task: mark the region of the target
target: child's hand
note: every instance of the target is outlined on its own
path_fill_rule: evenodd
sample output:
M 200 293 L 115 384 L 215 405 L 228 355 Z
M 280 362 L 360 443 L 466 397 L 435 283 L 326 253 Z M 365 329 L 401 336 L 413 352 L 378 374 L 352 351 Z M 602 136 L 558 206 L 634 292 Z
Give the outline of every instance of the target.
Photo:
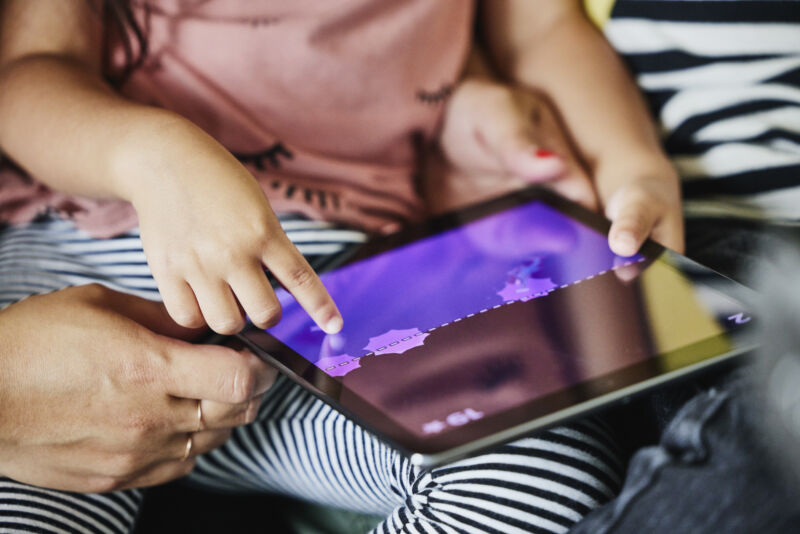
M 612 221 L 609 237 L 609 245 L 615 253 L 624 256 L 633 256 L 648 237 L 676 251 L 684 252 L 684 235 L 679 182 L 678 175 L 668 160 L 659 153 L 643 152 L 640 156 L 641 163 L 637 164 L 635 154 L 628 157 L 610 157 L 603 161 L 598 162 L 595 177 L 596 187 L 607 218 Z
M 553 190 L 592 209 L 596 209 L 597 201 L 589 178 L 576 156 L 556 113 L 548 101 L 534 92 L 513 87 L 482 78 L 474 78 L 462 82 L 453 93 L 446 110 L 439 145 L 442 152 L 449 164 L 449 168 L 436 168 L 429 172 L 426 196 L 434 211 L 441 211 L 514 190 L 531 183 L 544 183 Z
M 167 309 L 176 322 L 187 327 L 198 327 L 205 321 L 213 330 L 223 334 L 234 334 L 244 326 L 243 310 L 255 325 L 265 329 L 279 321 L 281 308 L 264 272 L 265 265 L 325 332 L 336 332 L 341 328 L 342 319 L 334 303 L 314 271 L 284 233 L 258 183 L 240 163 L 212 138 L 186 121 L 179 120 L 163 128 L 149 141 L 140 142 L 121 163 L 127 195 L 139 214 L 142 242 L 151 269 Z

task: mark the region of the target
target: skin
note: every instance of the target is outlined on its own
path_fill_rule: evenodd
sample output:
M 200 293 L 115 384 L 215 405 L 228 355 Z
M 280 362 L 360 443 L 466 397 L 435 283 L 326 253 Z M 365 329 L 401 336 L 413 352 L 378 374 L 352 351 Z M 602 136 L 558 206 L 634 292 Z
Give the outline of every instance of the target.
M 259 327 L 268 328 L 280 319 L 280 307 L 263 271 L 265 266 L 289 290 L 323 330 L 332 333 L 341 329 L 342 317 L 318 277 L 283 232 L 276 217 L 255 179 L 228 151 L 194 124 L 171 112 L 129 102 L 110 89 L 102 79 L 99 66 L 102 46 L 100 21 L 86 0 L 7 0 L 0 5 L 0 148 L 33 176 L 57 190 L 100 198 L 116 198 L 130 201 L 138 213 L 144 250 L 165 304 L 173 320 L 186 327 L 197 327 L 205 323 L 217 332 L 230 335 L 244 327 L 243 310 Z
M 0 472 L 25 483 L 77 491 L 106 491 L 160 483 L 190 471 L 192 461 L 181 462 L 187 436 L 196 426 L 196 399 L 201 399 L 207 428 L 195 437 L 193 455 L 222 444 L 231 427 L 251 421 L 260 395 L 267 389 L 274 372 L 251 356 L 220 347 L 193 347 L 178 339 L 189 335 L 185 329 L 207 324 L 219 333 L 236 333 L 243 325 L 243 312 L 264 329 L 280 319 L 280 309 L 262 270 L 269 268 L 325 332 L 339 331 L 343 319 L 316 275 L 286 237 L 255 179 L 224 147 L 187 120 L 171 112 L 127 101 L 109 88 L 100 75 L 101 27 L 87 0 L 0 0 L 0 149 L 33 176 L 57 190 L 100 198 L 130 200 L 138 212 L 144 249 L 166 307 L 89 285 L 28 299 L 0 313 L 0 341 L 3 418 L 0 424 Z M 619 253 L 632 252 L 649 232 L 674 248 L 680 248 L 677 179 L 660 151 L 640 97 L 606 43 L 575 12 L 553 7 L 571 2 L 486 2 L 486 46 L 501 75 L 517 84 L 513 88 L 481 75 L 466 79 L 455 92 L 445 115 L 440 152 L 468 176 L 490 173 L 517 181 L 550 181 L 557 190 L 590 206 L 595 204 L 589 174 L 607 214 L 616 222 L 609 239 Z M 590 106 L 577 88 L 586 86 L 585 79 L 609 79 L 610 88 L 593 83 L 599 104 Z M 552 105 L 558 106 L 578 148 L 574 154 Z M 579 73 L 570 78 L 563 65 L 572 64 Z M 519 20 L 549 22 L 520 27 Z M 634 243 L 617 240 L 628 230 Z M 558 156 L 536 154 L 541 147 Z M 602 48 L 594 62 L 584 60 Z
M 162 483 L 189 473 L 194 466 L 194 457 L 220 446 L 229 436 L 232 427 L 253 422 L 263 395 L 273 382 L 277 372 L 250 353 L 219 346 L 195 346 L 186 341 L 199 333 L 172 322 L 163 305 L 92 284 L 25 299 L 0 312 L 0 403 L 3 407 L 0 423 L 0 473 L 21 482 L 56 489 L 86 492 L 102 492 Z M 202 399 L 202 430 L 197 432 L 197 399 Z M 190 459 L 182 460 L 190 432 L 193 440 Z
M 500 78 L 513 85 L 529 89 L 554 105 L 562 114 L 565 126 L 574 141 L 579 160 L 584 162 L 595 188 L 598 202 L 613 223 L 609 235 L 609 244 L 616 253 L 627 256 L 633 255 L 648 236 L 675 250 L 683 251 L 683 227 L 678 176 L 663 151 L 643 99 L 618 56 L 585 15 L 579 0 L 493 0 L 481 3 L 482 35 L 491 63 L 497 70 Z M 533 146 L 544 146 L 531 137 L 529 126 L 505 144 L 520 147 L 520 157 Z M 581 197 L 579 181 L 569 178 L 561 193 Z M 570 169 L 573 157 L 568 150 L 559 154 Z

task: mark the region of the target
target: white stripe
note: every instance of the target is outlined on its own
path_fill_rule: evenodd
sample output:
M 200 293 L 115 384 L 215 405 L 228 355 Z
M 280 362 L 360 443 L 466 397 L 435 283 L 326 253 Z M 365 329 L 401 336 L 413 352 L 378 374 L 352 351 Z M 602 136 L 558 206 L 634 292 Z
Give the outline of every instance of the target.
M 681 91 L 671 98 L 663 107 L 660 114 L 662 122 L 668 133 L 682 124 L 688 119 L 699 114 L 704 114 L 736 105 L 761 100 L 776 100 L 800 104 L 800 88 L 779 84 L 762 84 L 753 86 L 708 88 L 687 90 Z
M 334 254 L 340 252 L 344 249 L 344 246 L 340 244 L 300 244 L 296 246 L 300 253 L 304 255 L 319 255 Z
M 800 52 L 800 34 L 796 24 L 784 23 L 716 23 L 666 22 L 643 19 L 612 19 L 605 28 L 605 33 L 617 51 L 626 54 L 654 53 L 679 49 L 694 55 L 718 57 L 763 54 L 790 54 Z
M 464 517 L 484 526 L 497 530 L 506 534 L 529 534 L 528 530 L 522 529 L 496 519 L 490 515 L 478 513 L 445 503 L 436 503 L 431 505 L 432 508 L 440 512 L 448 514 L 453 514 Z M 543 519 L 540 519 L 541 523 L 537 522 L 537 526 L 550 530 L 555 533 L 562 533 L 567 531 L 567 527 L 562 526 Z M 468 532 L 473 532 L 482 534 L 486 531 L 476 529 L 461 522 L 456 519 L 451 517 L 451 524 L 457 524 Z
M 684 212 L 687 217 L 733 217 L 750 220 L 767 220 L 773 223 L 795 226 L 800 224 L 800 186 L 740 197 L 718 195 L 705 197 L 701 199 L 684 199 Z
M 542 528 L 550 530 L 564 529 L 564 526 L 542 517 L 534 513 L 530 513 L 494 502 L 490 499 L 482 499 L 471 497 L 449 495 L 447 492 L 441 491 L 433 494 L 438 499 L 447 501 L 453 505 L 458 506 L 462 504 L 470 505 L 479 509 L 484 509 L 491 508 L 492 513 L 492 517 L 500 521 L 506 518 L 522 522 Z M 573 511 L 568 518 L 574 522 L 580 519 L 581 516 Z M 540 501 L 545 504 L 544 509 L 550 510 L 550 503 L 542 499 Z M 432 506 L 439 508 L 440 503 L 433 503 Z M 520 502 L 525 502 L 529 499 L 524 499 Z M 503 516 L 499 519 L 497 516 Z
M 800 108 L 792 106 L 757 112 L 719 120 L 700 129 L 693 136 L 694 142 L 723 142 L 756 137 L 772 129 L 778 129 L 794 133 L 800 134 Z
M 10 517 L 11 518 L 3 518 L 3 522 L 14 523 L 31 527 L 35 527 L 41 530 L 41 532 L 50 532 L 56 534 L 62 534 L 64 533 L 54 529 L 56 528 L 47 523 L 30 519 Z M 5 534 L 14 534 L 18 532 L 17 530 L 11 530 L 1 529 L 0 533 Z
M 75 516 L 89 524 L 99 531 L 113 534 L 116 531 L 104 526 L 93 517 L 84 513 L 86 507 L 91 508 L 94 515 L 103 517 L 112 520 L 110 517 L 93 507 L 91 502 L 82 501 L 84 506 L 80 507 L 69 507 L 56 500 L 25 494 L 16 494 L 16 493 L 4 495 L 0 492 L 0 510 L 10 509 L 7 506 L 2 504 L 3 497 L 18 500 L 23 500 L 27 503 L 37 503 L 46 505 L 64 511 L 68 516 L 71 515 Z M 31 506 L 39 514 L 45 515 L 50 518 L 59 519 L 63 516 L 53 514 L 49 511 L 43 511 Z M 118 529 L 123 532 L 129 530 L 121 525 L 119 521 L 113 520 L 113 522 Z
M 83 499 L 76 497 L 69 493 L 63 492 L 57 492 L 40 488 L 26 486 L 26 488 L 34 491 L 45 496 L 52 493 L 64 500 L 76 503 L 76 506 L 85 505 L 89 504 Z M 106 508 L 112 508 L 122 516 L 131 521 L 134 520 L 129 511 L 111 499 L 106 499 L 101 495 L 90 495 L 97 500 L 101 500 Z M 119 526 L 122 531 L 127 529 L 121 524 L 117 518 L 110 514 L 102 506 L 94 506 L 88 505 L 93 509 L 94 513 L 106 519 L 110 522 Z M 21 486 L 17 483 L 7 482 L 0 482 L 0 491 L 3 488 L 17 488 Z
M 550 432 L 560 435 L 583 442 L 593 448 L 605 454 L 607 458 L 615 462 L 621 468 L 619 454 L 611 450 L 604 444 L 593 436 L 587 434 L 581 430 L 569 427 L 556 427 L 550 429 Z M 608 437 L 608 432 L 601 428 L 596 427 L 592 429 L 606 437 Z
M 525 474 L 509 470 L 487 469 L 476 468 L 463 474 L 462 478 L 464 482 L 468 482 L 472 479 L 487 478 L 499 482 L 511 483 L 536 488 L 555 493 L 591 508 L 595 508 L 599 503 L 592 497 L 573 487 L 544 477 Z M 575 479 L 595 488 L 609 497 L 613 496 L 613 492 L 595 480 L 587 481 L 588 476 L 582 472 L 578 472 L 579 478 L 575 478 L 575 470 L 570 474 L 566 473 L 570 468 L 554 462 L 540 461 L 548 465 L 542 465 L 538 462 L 529 460 L 528 465 L 545 469 L 549 471 Z M 462 482 L 458 477 L 441 477 L 437 477 L 437 482 L 444 484 L 453 484 Z
M 366 234 L 357 231 L 345 230 L 324 230 L 320 231 L 286 232 L 289 239 L 294 243 L 323 242 L 364 242 L 366 239 Z
M 744 172 L 800 164 L 800 147 L 793 153 L 777 150 L 769 146 L 744 143 L 725 143 L 714 147 L 699 156 L 676 156 L 671 159 L 678 171 L 684 178 L 701 178 L 722 176 Z
M 616 482 L 620 482 L 618 473 L 599 458 L 587 452 L 574 447 L 537 438 L 530 438 L 526 440 L 526 448 L 553 452 L 582 461 L 604 472 Z
M 21 512 L 35 514 L 43 518 L 47 518 L 59 523 L 62 528 L 69 529 L 73 532 L 87 532 L 85 527 L 63 515 L 57 515 L 34 506 L 30 506 L 14 504 L 5 504 L 0 500 L 0 517 L 6 513 Z M 107 529 L 105 532 L 109 532 Z
M 750 85 L 770 79 L 789 71 L 800 67 L 800 57 L 788 57 L 763 60 L 726 63 L 717 63 L 672 71 L 647 73 L 641 74 L 636 77 L 641 88 L 651 91 L 679 89 L 697 87 L 723 87 L 728 89 L 732 86 Z M 800 32 L 800 27 L 796 31 Z
M 286 231 L 312 229 L 332 228 L 332 224 L 327 222 L 315 220 L 279 220 L 280 223 L 285 232 Z
M 550 500 L 519 491 L 494 485 L 488 485 L 473 483 L 448 483 L 445 491 L 435 492 L 437 498 L 452 500 L 460 500 L 464 497 L 447 494 L 452 490 L 459 490 L 485 494 L 488 498 L 479 500 L 484 504 L 475 504 L 481 507 L 485 507 L 498 497 L 514 503 L 524 503 L 525 505 L 538 507 L 576 522 L 581 519 L 582 515 L 573 509 Z M 520 520 L 536 523 L 519 515 Z M 528 513 L 516 510 L 515 513 L 524 514 Z M 493 507 L 501 505 L 492 504 Z M 513 514 L 504 514 L 510 516 Z

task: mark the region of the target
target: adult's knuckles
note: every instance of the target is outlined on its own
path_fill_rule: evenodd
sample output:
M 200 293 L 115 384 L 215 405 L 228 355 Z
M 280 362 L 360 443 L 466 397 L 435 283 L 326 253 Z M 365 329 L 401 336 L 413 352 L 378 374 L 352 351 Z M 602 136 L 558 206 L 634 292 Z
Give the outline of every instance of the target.
M 257 376 L 255 370 L 252 366 L 240 361 L 238 365 L 229 373 L 221 378 L 218 387 L 223 398 L 228 402 L 234 404 L 244 403 L 254 396 L 258 382 Z
M 125 452 L 113 455 L 108 461 L 105 469 L 105 473 L 115 479 L 124 480 L 133 476 L 145 467 L 145 461 L 137 452 Z
M 86 482 L 86 487 L 85 491 L 89 493 L 107 493 L 121 490 L 127 488 L 128 479 L 123 477 L 117 477 L 109 475 L 90 477 Z

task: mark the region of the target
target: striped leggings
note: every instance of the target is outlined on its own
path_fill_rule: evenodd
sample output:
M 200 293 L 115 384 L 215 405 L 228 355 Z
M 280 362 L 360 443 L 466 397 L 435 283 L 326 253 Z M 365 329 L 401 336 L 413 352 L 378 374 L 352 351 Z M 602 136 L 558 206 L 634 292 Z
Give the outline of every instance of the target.
M 199 458 L 189 481 L 199 486 L 217 490 L 277 493 L 313 502 L 387 517 L 374 531 L 381 533 L 563 533 L 590 511 L 611 498 L 620 488 L 622 469 L 619 452 L 609 429 L 597 420 L 587 420 L 543 431 L 487 453 L 431 470 L 416 469 L 403 456 L 318 399 L 281 376 L 265 397 L 255 423 L 235 429 L 227 444 Z M 153 299 L 159 297 L 136 232 L 108 240 L 94 240 L 66 221 L 46 220 L 22 227 L 0 229 L 0 308 L 30 295 L 97 281 L 113 289 Z M 22 484 L 0 476 L 0 532 L 130 532 L 144 493 L 139 489 L 103 494 L 82 494 L 47 490 Z M 364 238 L 361 233 L 293 217 L 283 217 L 284 231 L 312 263 Z

